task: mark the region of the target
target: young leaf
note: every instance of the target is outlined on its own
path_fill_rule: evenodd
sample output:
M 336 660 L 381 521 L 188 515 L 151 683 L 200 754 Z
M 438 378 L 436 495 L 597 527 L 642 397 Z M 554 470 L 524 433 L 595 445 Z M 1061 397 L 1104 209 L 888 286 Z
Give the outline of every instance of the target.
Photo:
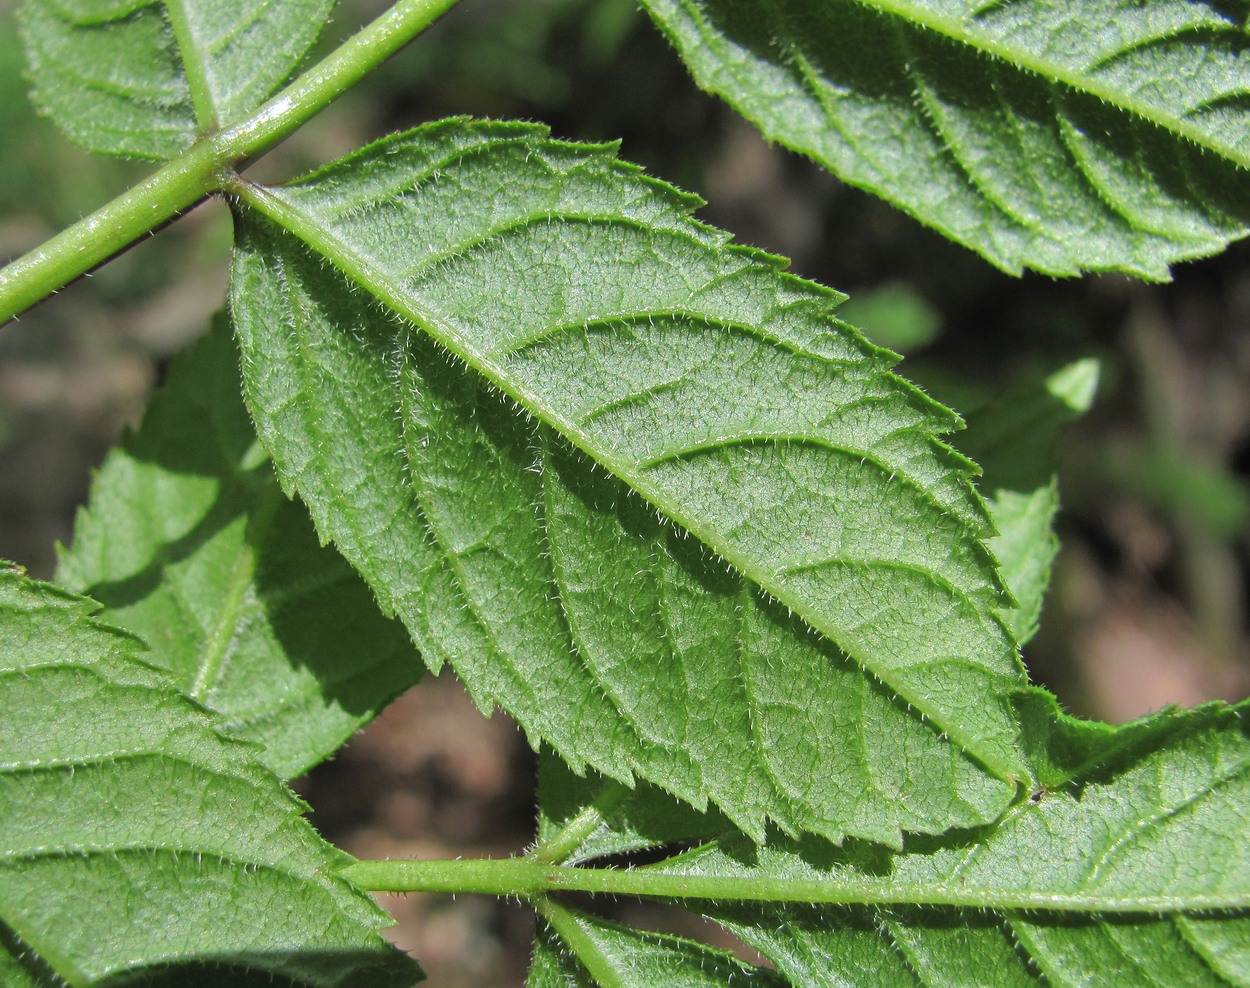
M 336 873 L 351 859 L 321 841 L 301 816 L 301 805 L 276 777 L 256 763 L 253 746 L 220 735 L 216 717 L 173 688 L 164 673 L 140 661 L 143 645 L 129 635 L 90 618 L 95 603 L 3 569 L 0 573 L 0 748 L 0 943 L 9 955 L 0 965 L 18 966 L 40 982 L 49 970 L 73 986 L 158 965 L 172 983 L 193 983 L 207 969 L 220 981 L 251 971 L 309 986 L 410 985 L 418 970 L 375 932 L 387 917 Z
M 72 548 L 61 553 L 58 582 L 105 605 L 107 620 L 141 637 L 156 650 L 150 660 L 163 665 L 183 690 L 221 715 L 231 732 L 266 745 L 260 760 L 284 778 L 292 778 L 327 757 L 389 701 L 420 678 L 422 667 L 402 626 L 383 617 L 363 583 L 335 551 L 320 546 L 304 507 L 283 497 L 241 400 L 237 354 L 224 318 L 216 320 L 212 332 L 173 362 L 165 389 L 155 397 L 137 434 L 127 435 L 94 479 L 90 507 L 79 512 Z
M 538 831 L 534 854 L 543 861 L 568 864 L 648 849 L 667 844 L 695 841 L 704 842 L 733 831 L 733 824 L 713 807 L 701 813 L 654 786 L 639 784 L 631 788 L 592 772 L 577 777 L 548 747 L 539 752 L 538 793 Z
M 1081 360 L 1063 368 L 1040 381 L 1021 385 L 984 407 L 968 413 L 968 431 L 961 439 L 961 448 L 982 465 L 985 474 L 978 487 L 986 497 L 998 534 L 989 543 L 999 562 L 1000 573 L 1019 605 L 1001 613 L 1019 644 L 1026 644 L 1035 634 L 1058 543 L 1052 528 L 1059 506 L 1057 468 L 1059 435 L 1061 427 L 1090 408 L 1097 386 L 1099 366 L 1095 360 Z
M 199 3 L 182 0 L 25 0 L 19 12 L 35 103 L 76 143 L 91 151 L 167 160 L 187 149 L 196 138 L 245 118 L 288 78 L 319 35 L 334 5 L 334 0 L 284 0 L 280 3 L 258 3 L 234 0 Z
M 1063 276 L 1086 270 L 1117 270 L 1166 281 L 1171 262 L 1211 254 L 1247 232 L 1250 209 L 1245 169 L 1250 162 L 1250 113 L 1242 97 L 1249 85 L 1245 10 L 1240 6 L 1160 0 L 1112 4 L 1091 0 L 1069 3 L 924 0 L 789 0 L 745 3 L 727 0 L 642 0 L 703 88 L 726 99 L 772 139 L 812 157 L 850 183 L 875 193 L 1011 273 L 1026 267 Z
M 288 188 L 243 186 L 230 307 L 240 336 L 249 406 L 285 486 L 299 491 L 317 523 L 411 631 L 428 662 L 451 661 L 481 706 L 498 703 L 578 770 L 588 765 L 625 782 L 636 773 L 701 806 L 707 797 L 757 835 L 767 814 L 784 826 L 898 842 L 898 829 L 939 830 L 997 816 L 1009 792 L 960 754 L 961 747 L 1001 777 L 1025 778 L 1009 695 L 1025 683 L 1014 646 L 992 609 L 1005 599 L 980 537 L 989 531 L 983 507 L 968 483 L 970 464 L 933 438 L 958 419 L 888 372 L 891 357 L 830 316 L 837 295 L 781 272 L 779 260 L 738 246 L 688 216 L 693 200 L 617 161 L 609 148 L 560 144 L 534 126 L 448 121 L 388 140 Z

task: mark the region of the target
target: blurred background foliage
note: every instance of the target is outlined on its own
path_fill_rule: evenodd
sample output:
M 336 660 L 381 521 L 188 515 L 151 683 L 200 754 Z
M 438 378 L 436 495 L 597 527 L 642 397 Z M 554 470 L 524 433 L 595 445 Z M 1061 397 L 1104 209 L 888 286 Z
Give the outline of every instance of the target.
M 1029 667 L 1073 712 L 1119 722 L 1166 704 L 1245 696 L 1250 682 L 1250 244 L 1178 269 L 1170 285 L 1147 285 L 1111 275 L 1062 282 L 1036 276 L 1014 279 L 790 153 L 767 144 L 727 107 L 702 94 L 633 0 L 467 0 L 433 29 L 256 166 L 250 176 L 277 182 L 389 132 L 450 114 L 544 121 L 559 138 L 622 141 L 621 156 L 709 201 L 700 216 L 746 242 L 791 258 L 793 271 L 851 294 L 840 314 L 877 341 L 907 354 L 901 372 L 965 413 L 1016 384 L 1088 355 L 1102 362 L 1102 389 L 1093 411 L 1067 431 L 1062 451 L 1061 551 L 1038 637 L 1026 650 Z M 135 423 L 168 358 L 203 330 L 224 295 L 230 233 L 228 213 L 211 202 L 0 332 L 0 554 L 48 577 L 96 466 L 127 423 Z M 530 839 L 533 823 L 531 757 L 506 718 L 480 719 L 446 675 L 398 702 L 339 758 L 300 783 L 325 834 L 359 856 L 513 854 Z M 17 256 L 134 183 L 150 166 L 93 157 L 69 145 L 27 102 L 12 0 L 0 0 L 0 261 Z M 411 896 L 388 904 L 402 921 L 396 937 L 419 956 L 437 984 L 518 984 L 523 977 L 530 926 L 522 910 L 470 898 L 456 906 Z M 322 41 L 323 52 L 383 8 L 382 0 L 348 0 Z

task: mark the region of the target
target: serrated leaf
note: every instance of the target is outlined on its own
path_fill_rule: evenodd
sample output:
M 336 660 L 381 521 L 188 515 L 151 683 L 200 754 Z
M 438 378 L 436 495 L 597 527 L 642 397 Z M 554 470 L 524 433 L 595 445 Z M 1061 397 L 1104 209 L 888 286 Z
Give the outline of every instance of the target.
M 1160 714 L 1121 729 L 1050 716 L 1051 733 L 1036 732 L 1035 762 L 1053 778 L 1056 789 L 1040 789 L 997 824 L 977 832 L 911 839 L 902 854 L 851 842 L 840 849 L 810 838 L 798 843 L 778 838 L 761 847 L 733 835 L 629 873 L 678 876 L 690 908 L 698 908 L 770 959 L 794 986 L 964 986 L 1045 984 L 1166 985 L 1246 984 L 1250 949 L 1250 872 L 1239 849 L 1250 835 L 1245 810 L 1250 794 L 1250 751 L 1245 704 L 1236 710 L 1214 704 L 1191 711 Z M 592 815 L 601 794 L 595 781 L 555 787 L 563 811 L 542 809 L 545 818 Z M 617 854 L 613 841 L 631 837 L 627 816 L 605 813 L 575 858 L 585 860 L 592 845 Z M 654 826 L 644 847 L 685 838 Z M 1036 717 L 1055 712 L 1053 700 L 1037 691 Z M 630 799 L 657 801 L 642 790 Z
M 1053 274 L 1116 270 L 1165 281 L 1172 262 L 1214 253 L 1247 232 L 1250 213 L 1245 169 L 1250 162 L 1246 17 L 1244 7 L 1173 0 L 987 3 L 982 0 L 644 0 L 644 5 L 676 47 L 700 86 L 726 99 L 772 139 L 812 157 L 850 183 L 874 192 L 1010 273 L 1026 267 Z
M 17 938 L 5 924 L 0 923 L 0 983 L 7 988 L 42 988 L 55 982 L 55 975 L 46 969 Z
M 151 659 L 169 670 L 179 687 L 220 715 L 233 734 L 264 744 L 263 763 L 285 778 L 293 778 L 330 755 L 395 696 L 418 680 L 423 668 L 403 627 L 380 614 L 368 589 L 335 551 L 321 547 L 304 507 L 283 498 L 266 455 L 258 445 L 240 393 L 238 356 L 224 319 L 218 319 L 211 333 L 172 364 L 165 389 L 154 398 L 138 433 L 126 436 L 95 477 L 89 507 L 78 514 L 72 548 L 61 553 L 57 582 L 104 604 L 108 621 L 136 634 L 155 649 Z
M 963 747 L 1001 776 L 1025 778 L 1009 696 L 1025 682 L 1012 642 L 992 610 L 1004 597 L 979 536 L 989 534 L 983 506 L 968 484 L 969 464 L 933 438 L 957 419 L 888 372 L 891 357 L 830 316 L 837 295 L 781 272 L 779 260 L 738 246 L 688 216 L 693 200 L 615 160 L 611 148 L 556 143 L 538 127 L 451 120 L 387 140 L 285 189 L 243 187 L 231 298 L 251 411 L 284 485 L 299 492 L 319 526 L 409 628 L 429 663 L 451 662 L 481 707 L 500 704 L 579 772 L 587 765 L 625 782 L 640 775 L 700 807 L 710 797 L 740 826 L 758 834 L 767 815 L 785 827 L 899 842 L 899 829 L 934 831 L 994 818 L 1010 792 L 959 753 Z
M 19 13 L 35 103 L 76 143 L 91 151 L 159 159 L 171 158 L 188 148 L 197 137 L 244 119 L 288 78 L 319 35 L 334 6 L 334 0 L 285 0 L 279 3 L 254 3 L 237 0 L 197 3 L 184 0 L 24 0 Z
M 879 874 L 883 859 L 856 860 L 853 853 L 821 863 L 822 845 L 811 843 L 817 858 L 811 860 L 802 845 L 782 844 L 757 847 L 741 842 L 697 850 L 656 868 L 668 874 L 775 877 L 796 882 L 835 881 L 866 896 L 863 900 L 981 907 L 1125 911 L 1234 909 L 1250 907 L 1250 862 L 1236 850 L 1247 836 L 1246 805 L 1250 804 L 1250 743 L 1241 712 L 1216 704 L 1170 717 L 1171 734 L 1147 736 L 1151 746 L 1104 779 L 1095 767 L 1060 791 L 1038 790 L 972 845 L 964 837 L 916 838 L 905 852 L 888 858 L 888 875 Z
M 410 985 L 418 970 L 375 932 L 387 917 L 336 873 L 350 858 L 321 841 L 302 817 L 300 802 L 254 758 L 255 747 L 220 735 L 216 718 L 174 688 L 164 673 L 139 660 L 144 648 L 136 639 L 89 617 L 96 603 L 0 570 L 0 755 L 0 922 L 11 931 L 10 956 L 27 951 L 72 986 L 157 965 L 170 983 L 194 983 L 209 970 L 215 977 L 252 971 L 310 986 Z
M 639 931 L 550 901 L 539 907 L 545 921 L 540 926 L 527 988 L 591 988 L 597 986 L 616 988 L 712 988 L 753 985 L 762 988 L 780 988 L 787 983 L 772 971 L 748 965 L 728 954 L 684 938 L 663 934 Z
M 989 404 L 968 414 L 968 431 L 961 439 L 961 447 L 981 465 L 985 474 L 979 484 L 999 533 L 988 543 L 999 562 L 1000 571 L 1018 606 L 1002 611 L 1003 619 L 1021 646 L 1035 635 L 1058 544 L 1052 527 L 1059 508 L 1057 468 L 1061 427 L 1089 409 L 1098 384 L 1099 364 L 1090 358 L 1072 363 L 1040 380 L 1023 383 Z

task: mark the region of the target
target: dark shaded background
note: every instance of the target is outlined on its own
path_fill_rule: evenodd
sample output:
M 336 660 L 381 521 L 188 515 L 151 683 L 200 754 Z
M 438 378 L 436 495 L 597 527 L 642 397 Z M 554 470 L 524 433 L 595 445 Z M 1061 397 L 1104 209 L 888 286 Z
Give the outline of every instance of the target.
M 1238 698 L 1250 691 L 1246 612 L 1250 597 L 1250 246 L 1239 244 L 1217 258 L 1180 267 L 1171 285 L 1147 285 L 1116 277 L 1011 279 L 885 205 L 759 138 L 749 124 L 693 87 L 683 67 L 631 0 L 468 0 L 442 23 L 254 168 L 256 177 L 280 180 L 393 130 L 451 114 L 542 120 L 564 139 L 622 140 L 622 156 L 710 201 L 700 216 L 744 241 L 793 258 L 792 270 L 852 294 L 843 314 L 881 342 L 909 353 L 901 371 L 956 408 L 969 409 L 1018 379 L 1091 354 L 1103 360 L 1103 387 L 1093 413 L 1068 430 L 1063 455 L 1062 550 L 1038 639 L 1026 650 L 1030 668 L 1074 712 L 1118 722 L 1167 704 Z M 96 466 L 127 423 L 135 422 L 169 358 L 204 329 L 223 297 L 231 229 L 225 209 L 213 202 L 0 332 L 0 554 L 48 577 Z M 504 855 L 521 851 L 533 835 L 533 757 L 506 716 L 483 720 L 448 673 L 402 698 L 334 760 L 296 784 L 314 806 L 314 822 L 328 838 L 361 857 Z M 0 259 L 15 257 L 115 195 L 149 170 L 146 165 L 95 158 L 70 146 L 26 102 L 11 0 L 0 0 Z M 525 910 L 486 899 L 410 896 L 386 902 L 399 921 L 395 938 L 419 957 L 437 986 L 521 984 L 532 925 Z M 376 0 L 345 4 L 323 47 L 382 9 Z M 696 934 L 696 920 L 665 918 Z

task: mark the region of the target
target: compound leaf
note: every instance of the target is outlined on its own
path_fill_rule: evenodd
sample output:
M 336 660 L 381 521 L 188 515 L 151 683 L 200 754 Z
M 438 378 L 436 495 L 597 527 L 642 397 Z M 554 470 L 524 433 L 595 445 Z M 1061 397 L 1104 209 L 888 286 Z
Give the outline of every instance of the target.
M 217 718 L 177 690 L 163 672 L 143 662 L 141 642 L 90 617 L 96 603 L 8 571 L 0 571 L 0 780 L 0 942 L 10 955 L 0 964 L 20 967 L 39 983 L 49 971 L 73 986 L 157 966 L 171 983 L 193 984 L 208 971 L 218 984 L 252 971 L 310 986 L 407 985 L 419 975 L 414 964 L 389 946 L 375 931 L 388 920 L 370 900 L 335 874 L 351 859 L 323 842 L 302 817 L 300 802 L 255 759 L 255 746 L 222 735 Z
M 231 0 L 200 3 L 184 0 L 27 0 L 19 9 L 35 103 L 76 143 L 91 151 L 158 159 L 168 159 L 187 149 L 197 137 L 243 120 L 291 75 L 327 22 L 335 0 L 284 0 L 278 4 Z
M 644 5 L 680 53 L 699 85 L 731 103 L 772 139 L 810 156 L 852 184 L 873 192 L 1011 273 L 1026 267 L 1057 275 L 1113 269 L 1165 281 L 1171 262 L 1215 253 L 1248 230 L 1250 203 L 1245 169 L 1250 163 L 1250 50 L 1244 5 L 1155 0 L 1141 2 L 929 0 L 644 0 Z
M 764 818 L 835 837 L 848 833 L 898 844 L 900 830 L 938 831 L 995 818 L 1015 781 L 1027 777 L 1009 695 L 1025 684 L 1014 645 L 993 610 L 1006 599 L 980 538 L 990 533 L 984 507 L 969 485 L 970 464 L 934 438 L 958 419 L 889 372 L 892 358 L 830 315 L 838 295 L 783 273 L 780 260 L 738 246 L 688 216 L 693 200 L 617 161 L 609 148 L 556 143 L 534 126 L 447 121 L 387 140 L 287 188 L 242 186 L 231 304 L 242 347 L 248 404 L 284 485 L 299 492 L 318 526 L 409 628 L 428 663 L 450 661 L 482 707 L 500 704 L 579 772 L 587 766 L 628 783 L 638 774 L 701 807 L 709 797 L 746 830 L 761 835 Z
M 216 712 L 234 734 L 266 745 L 261 761 L 284 778 L 294 777 L 326 758 L 391 699 L 418 680 L 423 668 L 402 625 L 381 615 L 367 587 L 335 551 L 321 546 L 304 507 L 283 497 L 267 457 L 258 444 L 241 397 L 237 353 L 223 317 L 206 337 L 173 362 L 165 389 L 155 397 L 138 432 L 126 436 L 95 477 L 89 506 L 78 514 L 72 548 L 61 553 L 57 582 L 104 604 L 107 620 L 139 636 L 155 649 L 150 659 L 168 670 L 180 688 Z

